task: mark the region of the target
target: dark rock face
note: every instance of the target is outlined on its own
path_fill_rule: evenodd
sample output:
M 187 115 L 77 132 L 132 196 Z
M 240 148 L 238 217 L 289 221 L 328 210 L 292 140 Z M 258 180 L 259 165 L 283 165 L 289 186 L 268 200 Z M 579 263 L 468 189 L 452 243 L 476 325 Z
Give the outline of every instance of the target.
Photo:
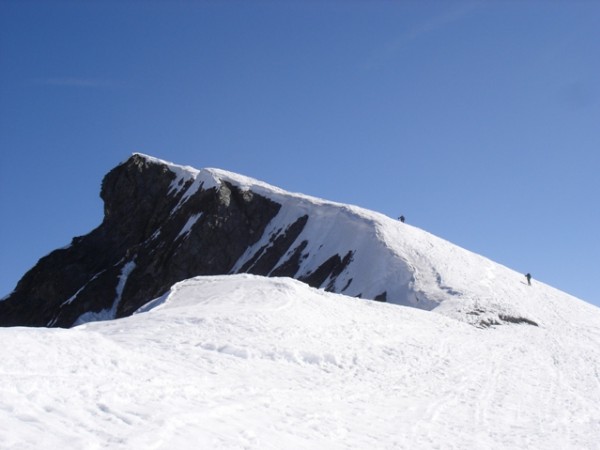
M 269 243 L 260 248 L 250 260 L 242 266 L 241 272 L 247 272 L 259 275 L 268 275 L 275 267 L 281 257 L 294 242 L 308 221 L 308 216 L 304 215 L 298 219 L 284 230 L 279 230 L 270 237 Z M 281 268 L 276 272 L 283 276 L 297 272 L 299 265 L 289 260 L 285 263 L 286 268 Z M 298 255 L 294 254 L 294 260 L 299 259 Z
M 327 285 L 328 290 L 333 290 L 333 281 L 352 260 L 353 252 L 348 252 L 343 259 L 337 254 L 332 256 L 324 262 L 312 273 L 305 277 L 301 277 L 301 280 L 312 286 L 321 286 L 327 279 L 331 278 L 333 280 Z
M 146 302 L 163 294 L 176 282 L 199 275 L 229 274 L 233 271 L 276 276 L 289 276 L 299 278 L 313 286 L 333 289 L 333 280 L 352 260 L 352 253 L 324 257 L 321 265 L 311 274 L 302 278 L 297 275 L 307 241 L 292 246 L 310 219 L 305 215 L 270 236 L 269 244 L 259 249 L 241 268 L 234 270 L 235 264 L 251 247 L 262 239 L 267 226 L 280 210 L 281 205 L 272 200 L 224 181 L 215 187 L 192 189 L 193 179 L 178 179 L 176 173 L 159 161 L 134 154 L 130 159 L 110 171 L 102 181 L 101 196 L 105 203 L 104 219 L 101 225 L 85 236 L 74 238 L 69 247 L 57 250 L 42 258 L 19 282 L 13 293 L 4 301 L 0 302 L 0 326 L 72 326 L 84 314 L 97 314 L 103 318 L 123 317 L 131 314 Z

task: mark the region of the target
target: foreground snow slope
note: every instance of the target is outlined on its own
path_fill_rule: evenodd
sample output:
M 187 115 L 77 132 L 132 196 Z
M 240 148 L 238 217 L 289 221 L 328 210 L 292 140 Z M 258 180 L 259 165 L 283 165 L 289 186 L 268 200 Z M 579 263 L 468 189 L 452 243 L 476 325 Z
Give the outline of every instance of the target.
M 596 308 L 546 287 L 517 286 L 511 296 L 521 295 L 519 309 L 536 314 L 540 326 L 512 324 L 479 328 L 440 314 L 327 293 L 289 279 L 237 275 L 195 278 L 175 285 L 170 293 L 127 319 L 86 324 L 72 329 L 0 329 L 2 343 L 0 381 L 0 448 L 28 449 L 51 448 L 83 449 L 288 448 L 425 448 L 556 448 L 565 449 L 600 448 L 600 316 Z

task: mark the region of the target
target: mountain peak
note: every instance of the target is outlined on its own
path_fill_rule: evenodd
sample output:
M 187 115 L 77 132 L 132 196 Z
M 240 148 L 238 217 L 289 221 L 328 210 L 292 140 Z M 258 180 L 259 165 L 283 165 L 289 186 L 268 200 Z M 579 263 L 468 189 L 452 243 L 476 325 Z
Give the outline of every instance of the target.
M 105 175 L 101 190 L 105 214 L 100 226 L 85 236 L 74 238 L 70 246 L 53 252 L 41 259 L 21 280 L 13 293 L 0 303 L 0 321 L 2 325 L 69 326 L 91 320 L 128 316 L 149 301 L 161 296 L 177 282 L 200 275 L 220 275 L 244 273 L 273 277 L 291 277 L 318 288 L 346 295 L 436 311 L 479 327 L 518 323 L 533 326 L 547 323 L 549 315 L 540 313 L 539 298 L 561 298 L 567 295 L 539 283 L 528 287 L 522 275 L 417 228 L 366 209 L 288 192 L 252 178 L 219 169 L 197 169 L 172 163 L 140 153 L 136 153 Z

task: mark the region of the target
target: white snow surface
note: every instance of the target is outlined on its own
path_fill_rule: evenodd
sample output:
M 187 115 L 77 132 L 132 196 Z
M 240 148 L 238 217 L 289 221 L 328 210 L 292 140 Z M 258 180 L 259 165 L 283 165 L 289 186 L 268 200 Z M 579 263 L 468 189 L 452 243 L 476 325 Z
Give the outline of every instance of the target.
M 544 286 L 516 287 L 524 310 L 535 311 L 541 327 L 518 323 L 481 329 L 435 312 L 359 299 L 314 289 L 289 278 L 262 278 L 250 274 L 194 278 L 177 284 L 169 292 L 129 318 L 85 324 L 71 329 L 0 328 L 2 362 L 0 376 L 0 448 L 13 449 L 386 449 L 526 449 L 600 449 L 600 314 L 597 308 Z

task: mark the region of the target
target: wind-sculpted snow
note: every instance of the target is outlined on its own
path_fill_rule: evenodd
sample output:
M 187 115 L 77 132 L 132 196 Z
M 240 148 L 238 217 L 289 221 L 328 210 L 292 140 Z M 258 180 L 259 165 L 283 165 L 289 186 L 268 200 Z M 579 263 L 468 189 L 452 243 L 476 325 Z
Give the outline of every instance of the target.
M 3 351 L 0 379 L 0 448 L 123 449 L 239 449 L 321 448 L 334 449 L 422 449 L 441 448 L 546 449 L 597 449 L 600 432 L 600 319 L 598 309 L 553 290 L 537 294 L 533 288 L 520 299 L 522 311 L 536 311 L 540 326 L 515 325 L 480 329 L 453 318 L 416 309 L 353 298 L 314 289 L 290 279 L 237 275 L 195 278 L 176 284 L 171 290 L 129 318 L 91 323 L 70 329 L 0 328 Z

